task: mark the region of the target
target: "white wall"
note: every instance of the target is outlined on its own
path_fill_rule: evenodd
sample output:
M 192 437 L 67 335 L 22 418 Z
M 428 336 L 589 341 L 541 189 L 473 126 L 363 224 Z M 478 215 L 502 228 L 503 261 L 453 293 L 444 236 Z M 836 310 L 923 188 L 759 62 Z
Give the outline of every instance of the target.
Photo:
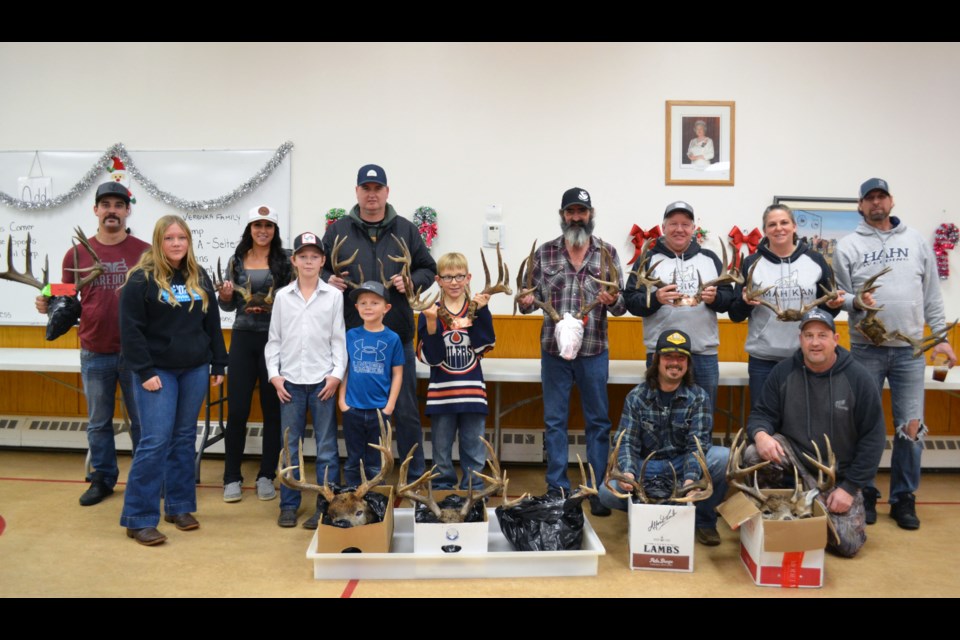
M 332 206 L 352 206 L 356 169 L 371 161 L 385 166 L 391 183 L 391 202 L 407 217 L 420 205 L 431 205 L 440 213 L 440 235 L 433 254 L 460 249 L 476 262 L 484 205 L 503 205 L 510 265 L 516 265 L 533 239 L 558 235 L 556 211 L 562 191 L 574 185 L 590 189 L 599 214 L 598 233 L 631 253 L 626 234 L 634 221 L 645 229 L 659 223 L 665 203 L 681 198 L 693 203 L 714 245 L 735 224 L 752 230 L 773 195 L 852 197 L 861 181 L 876 174 L 890 181 L 897 204 L 896 214 L 929 236 L 942 221 L 959 222 L 949 189 L 955 169 L 955 105 L 960 104 L 960 45 L 954 44 L 546 44 L 426 44 L 132 45 L 0 44 L 0 80 L 5 88 L 0 107 L 0 149 L 102 149 L 119 140 L 131 149 L 274 148 L 287 139 L 293 140 L 293 231 L 322 230 L 323 213 Z M 669 187 L 664 185 L 664 100 L 736 100 L 736 187 Z M 960 316 L 960 249 L 951 256 L 952 278 L 943 283 L 949 318 Z M 500 295 L 492 310 L 505 314 L 509 305 Z

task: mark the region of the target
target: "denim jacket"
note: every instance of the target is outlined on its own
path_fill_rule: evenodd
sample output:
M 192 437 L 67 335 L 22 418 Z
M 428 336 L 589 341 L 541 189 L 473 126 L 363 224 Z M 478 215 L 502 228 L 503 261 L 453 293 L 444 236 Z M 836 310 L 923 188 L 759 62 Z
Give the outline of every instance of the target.
M 698 480 L 702 473 L 693 455 L 696 451 L 695 437 L 699 440 L 705 455 L 710 447 L 713 425 L 707 393 L 698 386 L 681 385 L 674 394 L 670 407 L 661 407 L 659 391 L 642 383 L 631 390 L 626 399 L 617 435 L 625 431 L 618 459 L 621 470 L 638 476 L 642 462 L 651 452 L 656 451 L 653 459 L 668 460 L 683 457 L 683 469 L 677 469 L 678 477 L 682 471 L 683 480 Z

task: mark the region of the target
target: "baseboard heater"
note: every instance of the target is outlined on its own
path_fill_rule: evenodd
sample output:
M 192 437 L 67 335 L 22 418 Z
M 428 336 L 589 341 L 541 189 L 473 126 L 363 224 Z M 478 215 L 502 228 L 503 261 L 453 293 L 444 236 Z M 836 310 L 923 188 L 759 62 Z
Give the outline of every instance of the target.
M 17 448 L 87 450 L 86 430 L 87 420 L 63 417 L 13 416 L 0 416 L 0 447 Z M 543 429 L 504 428 L 502 432 L 501 459 L 505 462 L 540 463 L 544 461 Z M 925 440 L 921 466 L 926 469 L 960 469 L 960 436 L 930 436 Z M 583 431 L 572 431 L 568 434 L 569 462 L 575 463 L 577 453 L 586 461 L 586 441 Z M 249 455 L 258 455 L 261 451 L 262 423 L 249 423 L 245 453 Z M 131 441 L 128 429 L 122 422 L 114 422 L 116 446 L 119 451 L 131 451 Z M 889 469 L 893 437 L 887 436 L 880 464 L 880 469 Z M 304 456 L 313 457 L 315 452 L 312 430 L 308 427 L 304 444 Z M 428 459 L 432 458 L 432 441 L 429 427 L 424 427 L 424 453 Z M 224 451 L 223 441 L 219 441 L 208 447 L 207 453 L 223 455 Z M 342 430 L 338 434 L 339 455 L 346 456 Z M 198 447 L 202 434 L 202 423 L 198 423 L 197 432 Z M 453 453 L 454 459 L 459 458 L 456 442 Z M 493 438 L 492 430 L 487 430 L 486 438 Z M 720 444 L 720 437 L 715 434 L 714 444 Z M 394 442 L 395 453 L 399 456 Z

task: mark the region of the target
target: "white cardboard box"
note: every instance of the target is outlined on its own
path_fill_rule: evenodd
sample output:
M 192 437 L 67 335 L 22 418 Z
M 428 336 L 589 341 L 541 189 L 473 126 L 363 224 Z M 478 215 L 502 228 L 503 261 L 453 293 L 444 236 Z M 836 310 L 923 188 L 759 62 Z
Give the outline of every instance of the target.
M 630 552 L 629 562 L 631 569 L 692 572 L 694 565 L 694 549 L 695 505 L 664 505 L 638 504 L 631 501 L 628 509 Z
M 583 542 L 581 550 L 528 552 L 515 551 L 502 533 L 493 508 L 487 508 L 489 525 L 488 554 L 413 553 L 413 509 L 397 509 L 393 510 L 395 526 L 390 553 L 359 553 L 351 554 L 318 552 L 316 533 L 305 555 L 313 564 L 314 578 L 318 580 L 333 579 L 370 579 L 513 578 L 559 576 L 597 576 L 599 556 L 605 555 L 604 547 L 592 528 L 588 519 L 584 519 Z
M 814 518 L 786 521 L 764 520 L 756 505 L 747 497 L 739 492 L 719 506 L 718 510 L 726 522 L 735 530 L 739 527 L 741 541 L 740 556 L 744 567 L 758 586 L 819 588 L 823 586 L 824 550 L 827 539 L 827 516 L 819 502 L 814 502 Z M 793 489 L 765 490 L 763 492 L 791 494 Z
M 480 553 L 486 553 L 488 548 L 489 520 L 485 508 L 483 514 L 483 522 L 449 524 L 445 523 L 419 523 L 414 520 L 413 534 L 414 544 L 414 553 L 459 553 L 463 554 Z M 438 491 L 433 492 L 434 499 L 439 503 L 449 495 L 457 495 L 466 496 L 466 491 Z

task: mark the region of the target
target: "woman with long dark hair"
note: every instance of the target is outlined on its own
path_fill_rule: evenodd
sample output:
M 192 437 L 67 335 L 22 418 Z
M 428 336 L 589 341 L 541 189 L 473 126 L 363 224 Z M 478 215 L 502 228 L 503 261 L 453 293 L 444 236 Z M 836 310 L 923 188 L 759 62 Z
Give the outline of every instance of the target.
M 247 421 L 249 417 L 253 391 L 258 381 L 260 386 L 260 404 L 263 415 L 263 430 L 261 464 L 256 479 L 257 495 L 262 500 L 271 500 L 277 496 L 274 484 L 281 444 L 280 405 L 276 391 L 269 382 L 264 356 L 271 316 L 273 294 L 292 280 L 292 267 L 289 253 L 282 248 L 276 209 L 266 205 L 251 208 L 241 240 L 227 266 L 227 278 L 219 290 L 218 305 L 223 311 L 236 311 L 229 357 L 228 397 L 228 421 L 225 435 L 224 502 L 239 502 L 242 497 L 241 463 L 245 446 Z
M 151 546 L 163 543 L 167 537 L 158 530 L 161 494 L 164 502 L 164 520 L 182 531 L 197 529 L 200 525 L 192 514 L 197 509 L 194 464 L 197 419 L 209 384 L 218 385 L 222 382 L 227 355 L 221 330 L 219 311 L 212 303 L 215 292 L 211 280 L 198 265 L 194 255 L 191 231 L 180 216 L 167 215 L 156 222 L 151 246 L 129 273 L 120 295 L 120 320 L 121 346 L 127 365 L 138 377 L 137 402 L 141 419 L 141 436 L 128 478 L 120 524 L 127 528 L 127 536 L 144 545 Z

